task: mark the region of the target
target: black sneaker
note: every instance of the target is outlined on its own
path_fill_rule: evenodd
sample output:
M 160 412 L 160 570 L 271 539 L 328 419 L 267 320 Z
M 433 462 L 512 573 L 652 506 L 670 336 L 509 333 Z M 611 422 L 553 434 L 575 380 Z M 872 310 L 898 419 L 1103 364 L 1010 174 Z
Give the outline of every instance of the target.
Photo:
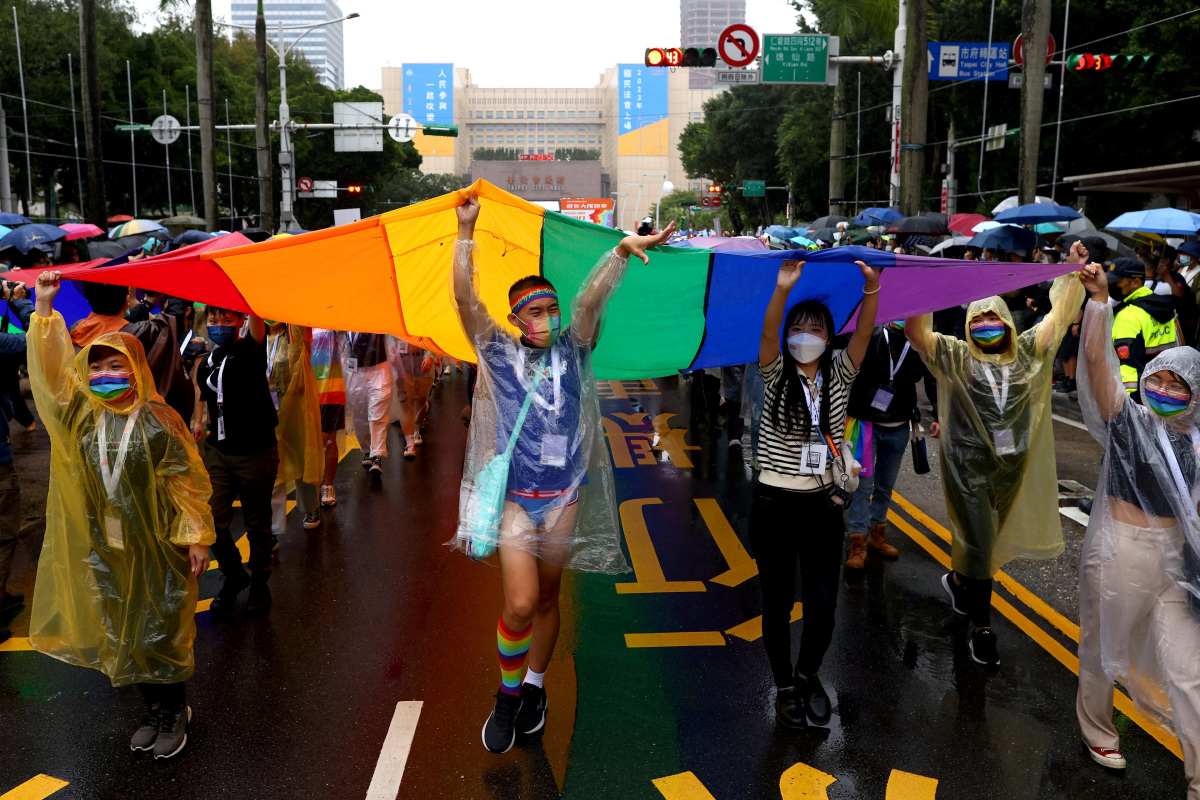
M 796 692 L 803 698 L 808 719 L 814 724 L 823 726 L 829 723 L 831 716 L 831 705 L 830 700 L 817 675 L 803 679 L 797 676 Z
M 20 593 L 5 593 L 1 602 L 0 600 L 0 614 L 5 613 L 14 609 L 18 608 L 24 604 L 24 595 Z
M 807 728 L 807 720 L 803 701 L 795 688 L 777 690 L 776 704 L 776 715 L 779 722 L 785 727 L 798 730 Z
M 1090 516 L 1093 506 L 1093 499 L 1089 498 L 1082 498 L 1077 501 L 1077 508 Z
M 173 712 L 164 709 L 161 713 L 158 733 L 153 746 L 154 759 L 167 759 L 173 757 L 183 750 L 187 742 L 187 728 L 191 718 L 191 710 L 189 706 Z
M 521 696 L 498 691 L 496 695 L 496 705 L 485 724 L 482 731 L 483 744 L 490 753 L 502 754 L 510 750 L 516 738 L 516 719 L 521 707 Z
M 223 585 L 221 589 L 213 599 L 210 608 L 212 614 L 220 614 L 230 612 L 236 603 L 238 594 L 250 584 L 250 578 L 239 564 L 238 567 L 227 573 L 222 572 Z
M 304 517 L 302 525 L 305 530 L 312 530 L 318 527 L 321 523 L 320 509 L 316 508 L 311 511 Z
M 361 464 L 363 468 L 370 468 L 373 459 L 368 453 L 364 453 L 362 459 Z
M 369 474 L 374 481 L 381 481 L 382 477 L 381 460 L 381 456 L 373 456 L 370 460 Z
M 950 597 L 953 613 L 966 617 L 967 613 L 964 609 L 966 605 L 964 595 L 965 587 L 955 582 L 953 578 L 954 572 L 949 572 L 944 574 L 941 580 L 943 586 L 945 590 Z
M 255 577 L 250 583 L 248 597 L 244 613 L 248 617 L 265 615 L 271 610 L 272 599 L 266 578 Z
M 152 750 L 158 735 L 161 722 L 161 707 L 157 704 L 149 706 L 138 728 L 132 736 L 130 743 L 131 750 L 138 751 L 145 751 Z
M 998 651 L 996 634 L 989 628 L 984 628 L 979 630 L 973 631 L 969 646 L 971 657 L 978 664 L 991 667 L 999 666 L 1000 662 Z
M 523 683 L 520 690 L 521 707 L 516 719 L 516 728 L 518 735 L 525 737 L 533 736 L 544 731 L 548 707 L 547 695 L 543 688 L 527 683 Z

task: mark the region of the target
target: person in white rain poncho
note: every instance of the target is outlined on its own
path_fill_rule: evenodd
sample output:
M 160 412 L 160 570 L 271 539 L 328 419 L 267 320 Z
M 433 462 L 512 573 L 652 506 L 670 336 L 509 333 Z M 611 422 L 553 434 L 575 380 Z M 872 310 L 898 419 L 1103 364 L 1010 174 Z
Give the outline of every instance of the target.
M 1122 683 L 1143 715 L 1176 733 L 1182 747 L 1189 799 L 1200 800 L 1200 516 L 1197 511 L 1200 479 L 1200 354 L 1194 348 L 1173 348 L 1148 362 L 1138 383 L 1144 405 L 1133 402 L 1125 392 L 1112 339 L 1113 313 L 1108 303 L 1107 277 L 1100 264 L 1087 266 L 1080 279 L 1090 294 L 1082 324 L 1079 402 L 1090 432 L 1105 446 L 1105 455 L 1081 557 L 1078 715 L 1083 738 L 1094 761 L 1116 769 L 1126 766 L 1112 718 L 1115 680 Z
M 496 633 L 502 680 L 495 706 L 483 729 L 483 742 L 488 751 L 506 753 L 518 735 L 533 735 L 543 730 L 548 702 L 541 683 L 557 639 L 559 623 L 558 595 L 563 568 L 609 573 L 629 571 L 621 550 L 612 472 L 602 437 L 591 355 L 598 339 L 602 310 L 623 279 L 631 254 L 649 263 L 645 249 L 665 243 L 675 226 L 653 236 L 627 236 L 598 262 L 573 300 L 567 324 L 563 325 L 557 292 L 548 280 L 536 275 L 521 279 L 510 287 L 508 322 L 522 334 L 519 338 L 497 324 L 474 289 L 474 234 L 481 207 L 473 197 L 458 207 L 459 233 L 454 255 L 453 287 L 460 320 L 477 353 L 479 369 L 461 490 L 459 527 L 452 545 L 476 559 L 486 557 L 498 547 L 505 603 Z M 529 671 L 522 682 L 521 674 L 527 660 Z

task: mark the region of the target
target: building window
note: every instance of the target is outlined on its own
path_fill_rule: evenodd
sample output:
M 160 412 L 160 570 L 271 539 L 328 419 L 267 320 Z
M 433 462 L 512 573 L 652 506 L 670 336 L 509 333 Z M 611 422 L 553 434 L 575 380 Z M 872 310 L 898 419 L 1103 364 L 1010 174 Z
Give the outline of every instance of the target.
M 596 143 L 596 138 L 593 136 L 589 136 L 588 139 L 588 143 L 592 144 Z
M 507 111 L 506 114 L 506 118 L 509 119 L 513 119 L 514 117 L 514 112 L 512 111 Z
M 538 111 L 537 114 L 537 118 L 540 119 L 544 119 L 545 117 L 545 112 L 543 111 Z
M 538 135 L 537 140 L 539 144 L 544 144 L 545 142 L 545 137 L 543 136 L 539 136 Z
M 537 130 L 542 131 L 546 130 L 545 129 L 545 123 L 537 123 Z
M 474 144 L 474 139 L 476 138 L 472 135 L 473 136 L 469 136 L 469 142 L 470 144 Z
M 512 136 L 508 136 L 507 139 L 507 143 L 509 144 L 513 144 L 514 142 L 514 137 Z
M 564 144 L 567 142 L 565 141 L 566 137 L 561 135 L 559 136 L 558 137 L 558 143 Z
M 475 113 L 476 119 L 482 119 L 483 117 L 483 112 L 481 111 L 476 111 Z
M 567 139 L 567 143 L 570 144 L 574 144 L 575 142 L 575 137 L 573 136 L 568 136 Z
M 603 139 L 602 135 L 598 135 L 597 138 L 597 143 L 601 143 L 602 145 Z
M 516 114 L 516 119 L 524 119 L 524 112 L 522 111 L 517 111 Z
M 570 119 L 574 119 L 575 117 L 575 111 L 572 110 L 567 112 L 568 114 L 568 118 Z
M 489 136 L 486 137 L 486 143 L 488 144 L 492 144 L 493 142 L 493 138 L 495 137 Z
M 523 144 L 524 142 L 524 136 L 517 136 L 517 143 L 519 144 Z
M 493 112 L 491 111 L 487 111 L 486 114 L 486 119 L 492 119 L 493 117 Z

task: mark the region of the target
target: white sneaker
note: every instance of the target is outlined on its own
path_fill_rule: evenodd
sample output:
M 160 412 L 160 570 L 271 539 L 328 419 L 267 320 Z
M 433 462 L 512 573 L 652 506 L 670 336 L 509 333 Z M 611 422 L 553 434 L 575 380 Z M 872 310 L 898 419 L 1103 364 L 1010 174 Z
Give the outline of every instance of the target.
M 444 367 L 442 374 L 445 375 L 450 375 L 451 373 L 451 366 L 448 365 Z
M 414 444 L 408 444 L 405 448 L 403 452 L 403 456 L 407 459 L 411 459 L 415 458 L 416 454 L 416 449 Z
M 1115 769 L 1125 769 L 1127 765 L 1127 761 L 1121 752 L 1117 749 L 1094 747 L 1088 745 L 1085 741 L 1085 745 L 1091 758 L 1097 763 L 1105 767 Z
M 413 444 L 416 446 L 422 446 L 423 442 L 422 436 L 419 431 L 413 435 Z
M 325 507 L 331 507 L 336 506 L 337 502 L 335 488 L 331 485 L 320 485 L 320 504 Z

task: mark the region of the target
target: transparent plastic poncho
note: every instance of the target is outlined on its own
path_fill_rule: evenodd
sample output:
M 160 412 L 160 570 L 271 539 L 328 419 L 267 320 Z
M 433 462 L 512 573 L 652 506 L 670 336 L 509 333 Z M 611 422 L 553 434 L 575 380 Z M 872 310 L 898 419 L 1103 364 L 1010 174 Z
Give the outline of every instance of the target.
M 451 546 L 469 553 L 468 511 L 477 476 L 495 454 L 506 450 L 512 429 L 531 387 L 535 391 L 512 457 L 504 510 L 497 535 L 500 547 L 519 548 L 555 566 L 582 571 L 616 574 L 630 571 L 621 548 L 613 474 L 603 436 L 592 358 L 595 337 L 579 336 L 571 326 L 591 314 L 599 314 L 626 274 L 627 260 L 610 251 L 594 266 L 571 304 L 570 317 L 563 317 L 560 337 L 550 348 L 534 349 L 524 345 L 511 328 L 499 326 L 477 293 L 472 241 L 455 244 L 454 277 L 471 285 L 469 308 L 459 308 L 460 319 L 476 350 L 479 368 L 461 486 L 459 525 Z M 542 369 L 542 377 L 534 388 L 534 369 Z M 580 301 L 588 297 L 586 310 Z
M 187 426 L 157 393 L 140 343 L 128 333 L 105 333 L 76 354 L 61 314 L 48 317 L 33 314 L 27 339 L 31 387 L 37 410 L 52 442 L 45 539 L 39 559 L 29 636 L 35 649 L 69 663 L 99 669 L 115 684 L 179 682 L 192 675 L 198 581 L 192 577 L 187 545 L 212 545 L 215 535 L 209 503 L 212 487 Z M 89 352 L 101 344 L 125 353 L 131 363 L 138 398 L 129 409 L 118 411 L 87 389 Z M 100 439 L 107 439 L 108 467 L 102 465 Z
M 914 324 L 921 326 L 932 347 L 920 355 L 937 380 L 943 486 L 952 533 L 952 567 L 960 574 L 973 579 L 988 579 L 1014 558 L 1054 558 L 1064 550 L 1057 500 L 1058 491 L 1050 401 L 1054 356 L 1083 298 L 1083 288 L 1074 274 L 1057 278 L 1051 289 L 1052 310 L 1041 323 L 1019 335 L 1003 298 L 991 297 L 969 304 L 966 324 L 988 311 L 998 315 L 1007 329 L 1007 347 L 999 353 L 984 353 L 970 337 L 965 341 L 932 332 L 930 314 L 919 318 Z
M 321 430 L 320 407 L 315 373 L 311 364 L 311 334 L 308 328 L 289 324 L 279 331 L 269 334 L 267 343 L 269 387 L 277 406 L 278 422 L 276 429 L 279 457 L 277 484 L 297 480 L 316 485 L 320 483 L 324 468 L 324 446 Z
M 401 410 L 399 406 L 403 397 L 410 401 L 415 399 L 428 397 L 434 381 L 434 354 L 395 336 L 388 336 L 387 341 L 388 360 L 396 390 L 392 396 L 391 419 L 401 419 Z M 428 363 L 429 369 L 422 369 Z
M 1200 353 L 1190 347 L 1172 348 L 1149 361 L 1139 381 L 1142 398 L 1147 378 L 1171 370 L 1191 388 L 1191 400 L 1183 412 L 1167 419 L 1127 397 L 1112 339 L 1112 306 L 1089 301 L 1084 314 L 1078 382 L 1079 402 L 1090 432 L 1106 449 L 1081 556 L 1080 583 L 1080 668 L 1124 685 L 1140 712 L 1193 744 L 1200 741 L 1200 557 L 1200 519 L 1197 515 L 1200 481 Z
M 355 332 L 341 332 L 339 336 L 339 352 L 344 382 L 346 403 L 346 433 L 355 435 L 365 454 L 372 444 L 371 419 L 377 420 L 390 415 L 392 398 L 392 372 L 386 356 L 386 349 L 379 351 L 381 358 L 378 363 L 367 366 L 355 355 L 364 348 L 373 352 L 378 345 L 376 340 L 386 340 L 387 335 Z

